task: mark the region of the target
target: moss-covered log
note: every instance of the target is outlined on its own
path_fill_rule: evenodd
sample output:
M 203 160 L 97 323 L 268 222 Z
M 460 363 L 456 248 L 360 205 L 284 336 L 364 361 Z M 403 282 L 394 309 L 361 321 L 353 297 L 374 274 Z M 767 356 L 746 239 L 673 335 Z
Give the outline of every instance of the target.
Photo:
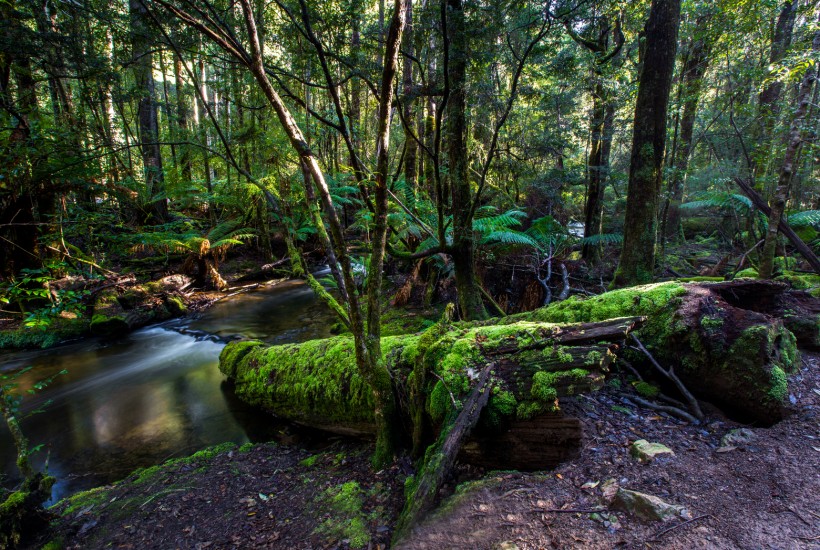
M 535 311 L 504 318 L 501 323 L 536 322 L 572 323 L 597 321 L 615 316 L 634 315 L 646 316 L 647 321 L 637 334 L 662 365 L 675 368 L 675 372 L 698 397 L 711 401 L 743 419 L 770 424 L 782 419 L 788 404 L 788 375 L 796 369 L 797 351 L 795 334 L 799 335 L 803 345 L 815 347 L 818 341 L 818 300 L 805 293 L 791 291 L 786 285 L 764 281 L 740 280 L 728 282 L 687 284 L 671 282 L 641 286 L 610 292 L 587 299 L 574 298 Z
M 543 441 L 544 459 L 529 457 L 537 463 L 520 463 L 512 452 L 506 461 L 493 461 L 496 466 L 542 468 L 556 463 L 555 458 L 566 454 L 559 449 L 548 451 L 550 447 L 580 440 L 580 432 L 575 425 L 567 426 L 558 413 L 557 398 L 592 389 L 602 384 L 604 374 L 629 331 L 643 320 L 639 318 L 624 318 L 595 323 L 562 325 L 527 321 L 501 326 L 469 326 L 438 324 L 419 334 L 385 337 L 382 341 L 383 356 L 392 374 L 408 437 L 414 437 L 422 448 L 434 440 L 436 429 L 469 392 L 483 367 L 490 363 L 495 364 L 490 385 L 490 400 L 482 415 L 476 437 L 500 436 L 515 422 L 543 420 L 544 430 L 555 421 L 568 433 L 556 441 Z M 220 370 L 235 382 L 237 395 L 246 402 L 265 408 L 277 416 L 302 424 L 338 433 L 354 435 L 372 434 L 375 430 L 372 394 L 356 370 L 352 338 L 341 336 L 291 345 L 267 346 L 257 341 L 234 342 L 227 345 L 220 356 Z

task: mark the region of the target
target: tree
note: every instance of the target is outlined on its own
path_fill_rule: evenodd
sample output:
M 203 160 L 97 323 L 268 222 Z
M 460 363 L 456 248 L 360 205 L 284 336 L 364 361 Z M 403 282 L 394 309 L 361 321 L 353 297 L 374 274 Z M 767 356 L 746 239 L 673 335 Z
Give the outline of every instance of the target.
M 151 41 L 150 24 L 145 5 L 141 0 L 129 0 L 131 33 L 132 58 L 134 70 L 135 88 L 138 95 L 138 114 L 139 140 L 142 157 L 146 191 L 154 223 L 164 223 L 168 217 L 167 200 L 165 196 L 164 176 L 159 139 L 158 109 L 153 64 L 153 47 Z
M 679 121 L 672 149 L 672 168 L 668 185 L 669 191 L 665 205 L 662 227 L 662 239 L 674 239 L 680 232 L 680 206 L 683 196 L 685 176 L 694 144 L 694 127 L 700 97 L 704 84 L 703 80 L 709 65 L 713 38 L 710 33 L 710 21 L 715 14 L 708 12 L 698 16 L 691 37 L 686 46 L 678 91 L 678 102 L 683 108 L 675 117 Z
M 806 132 L 803 125 L 812 97 L 811 93 L 817 79 L 817 69 L 816 60 L 808 61 L 797 95 L 797 106 L 794 113 L 789 131 L 787 144 L 775 191 L 770 203 L 771 211 L 768 217 L 768 226 L 762 251 L 759 272 L 760 278 L 768 278 L 772 276 L 780 223 L 784 213 L 789 197 L 791 182 L 796 166 L 797 153 L 803 141 Z M 816 56 L 820 51 L 820 30 L 814 32 L 812 47 L 812 53 Z
M 677 37 L 681 6 L 680 0 L 653 0 L 645 30 L 644 52 L 635 110 L 626 211 L 624 225 L 624 243 L 613 283 L 617 287 L 645 283 L 652 280 L 655 263 L 655 248 L 657 236 L 657 216 L 663 175 L 662 171 L 666 138 L 666 116 L 677 47 Z
M 374 464 L 381 465 L 392 459 L 395 451 L 397 425 L 395 400 L 390 374 L 384 364 L 381 352 L 381 307 L 380 296 L 383 274 L 383 266 L 388 228 L 387 224 L 390 130 L 390 116 L 393 97 L 393 82 L 398 70 L 399 47 L 404 26 L 406 5 L 403 0 L 396 0 L 390 25 L 387 32 L 384 53 L 384 65 L 379 93 L 378 127 L 376 143 L 376 164 L 373 197 L 375 220 L 367 274 L 366 315 L 357 289 L 354 268 L 343 233 L 343 228 L 323 170 L 292 113 L 271 82 L 265 63 L 264 44 L 261 40 L 254 9 L 249 0 L 241 0 L 242 15 L 248 38 L 248 50 L 235 36 L 231 28 L 207 18 L 201 20 L 165 0 L 155 1 L 187 25 L 201 32 L 247 68 L 253 76 L 275 113 L 306 174 L 305 187 L 315 187 L 325 218 L 315 218 L 315 222 L 323 228 L 327 223 L 332 251 L 331 268 L 335 274 L 343 304 L 338 304 L 303 268 L 303 263 L 290 242 L 294 270 L 307 277 L 311 285 L 334 309 L 353 334 L 357 368 L 372 390 L 375 402 L 375 416 L 378 430 Z M 301 4 L 303 22 L 310 23 L 306 4 Z M 335 87 L 330 94 L 335 103 Z M 306 24 L 306 36 L 312 32 Z
M 594 57 L 591 70 L 593 81 L 591 92 L 593 101 L 590 119 L 590 145 L 587 163 L 587 194 L 584 212 L 584 238 L 589 239 L 602 233 L 604 194 L 609 171 L 609 163 L 615 119 L 615 108 L 614 99 L 605 82 L 605 69 L 608 64 L 618 57 L 625 40 L 621 27 L 621 18 L 617 15 L 614 27 L 606 16 L 599 17 L 588 26 L 589 37 L 584 37 L 575 32 L 569 20 L 565 20 L 564 24 L 570 37 L 581 46 L 593 53 Z M 582 245 L 582 258 L 594 263 L 599 255 L 600 247 L 587 242 Z M 615 40 L 610 50 L 610 34 Z

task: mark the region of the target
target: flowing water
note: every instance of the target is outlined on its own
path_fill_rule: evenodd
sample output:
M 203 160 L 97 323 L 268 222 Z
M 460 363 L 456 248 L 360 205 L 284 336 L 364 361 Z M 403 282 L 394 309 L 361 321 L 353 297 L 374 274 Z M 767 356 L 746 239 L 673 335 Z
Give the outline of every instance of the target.
M 170 458 L 188 455 L 200 449 L 223 442 L 292 441 L 301 436 L 289 426 L 239 402 L 218 369 L 218 356 L 226 341 L 239 335 L 277 343 L 297 342 L 327 336 L 334 318 L 306 286 L 298 282 L 285 282 L 272 287 L 228 298 L 211 307 L 199 319 L 175 321 L 138 330 L 118 340 L 87 340 L 45 351 L 8 353 L 0 357 L 0 372 L 13 372 L 32 365 L 32 369 L 18 378 L 21 390 L 31 389 L 35 383 L 65 370 L 67 374 L 57 376 L 46 389 L 24 399 L 23 411 L 43 410 L 24 419 L 23 428 L 32 446 L 44 445 L 43 449 L 33 455 L 33 463 L 40 469 L 48 458 L 48 471 L 57 478 L 52 501 L 84 489 L 121 479 L 136 468 L 156 464 Z M 1 485 L 8 486 L 16 479 L 14 446 L 6 428 L 0 426 L 0 475 L 7 477 Z

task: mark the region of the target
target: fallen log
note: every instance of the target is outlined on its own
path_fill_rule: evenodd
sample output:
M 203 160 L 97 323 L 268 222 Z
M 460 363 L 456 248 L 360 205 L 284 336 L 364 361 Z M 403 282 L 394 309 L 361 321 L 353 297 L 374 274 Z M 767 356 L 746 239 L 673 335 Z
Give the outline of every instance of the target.
M 767 281 L 742 279 L 728 282 L 687 284 L 676 282 L 659 283 L 613 291 L 587 299 L 576 297 L 533 311 L 508 317 L 497 323 L 540 322 L 568 323 L 577 322 L 594 322 L 614 316 L 637 315 L 646 316 L 647 322 L 636 332 L 654 357 L 666 368 L 672 368 L 683 383 L 695 396 L 712 402 L 737 419 L 771 425 L 784 417 L 789 407 L 788 375 L 796 371 L 798 360 L 796 334 L 803 346 L 816 347 L 818 343 L 818 314 L 820 302 L 806 293 L 793 291 L 783 284 Z M 630 353 L 629 358 L 636 363 L 647 362 L 641 354 Z
M 576 423 L 567 424 L 560 413 L 557 398 L 595 389 L 603 383 L 604 375 L 629 332 L 644 321 L 639 317 L 566 325 L 527 321 L 499 326 L 474 326 L 440 323 L 420 334 L 385 337 L 382 342 L 384 358 L 391 371 L 408 439 L 415 438 L 419 450 L 432 443 L 445 419 L 458 409 L 488 364 L 494 365 L 488 384 L 489 399 L 474 433 L 476 444 L 468 443 L 471 458 L 496 468 L 542 469 L 553 466 L 577 449 L 582 434 Z M 375 432 L 373 395 L 356 370 L 352 339 L 347 336 L 271 347 L 255 340 L 228 343 L 220 357 L 220 369 L 234 382 L 236 395 L 247 403 L 261 407 L 279 417 L 311 427 L 348 435 L 371 435 Z M 492 448 L 492 441 L 522 422 L 533 435 L 560 432 L 564 436 L 537 440 L 522 460 L 513 453 L 490 453 L 482 457 L 481 448 Z

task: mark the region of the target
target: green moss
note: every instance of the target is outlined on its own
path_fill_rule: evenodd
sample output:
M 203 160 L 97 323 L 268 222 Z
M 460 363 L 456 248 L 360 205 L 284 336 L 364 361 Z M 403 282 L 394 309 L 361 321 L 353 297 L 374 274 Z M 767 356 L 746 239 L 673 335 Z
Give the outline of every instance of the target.
M 81 317 L 72 319 L 59 317 L 53 319 L 44 327 L 28 327 L 22 326 L 16 329 L 0 331 L 0 349 L 26 349 L 39 348 L 46 349 L 57 345 L 68 340 L 79 338 L 86 335 L 89 329 L 89 324 L 87 319 Z
M 722 327 L 724 323 L 723 319 L 718 317 L 711 317 L 705 316 L 700 319 L 701 326 L 708 330 L 709 329 L 718 329 Z
M 524 401 L 519 403 L 516 409 L 516 417 L 520 420 L 527 420 L 535 417 L 547 410 L 551 409 L 554 405 L 546 406 L 542 401 Z
M 695 276 L 697 277 L 679 278 L 678 282 L 684 283 L 703 282 L 720 282 L 724 281 L 724 277 Z
M 188 313 L 188 308 L 184 301 L 178 296 L 171 295 L 167 295 L 164 300 L 165 306 L 169 312 L 173 316 L 182 316 Z
M 321 455 L 322 454 L 317 454 L 306 458 L 302 460 L 299 464 L 305 467 L 309 468 L 314 466 L 319 459 Z
M 363 492 L 358 482 L 350 481 L 330 488 L 323 492 L 317 501 L 321 508 L 328 509 L 331 517 L 326 520 L 317 527 L 316 532 L 337 542 L 341 540 L 349 540 L 350 548 L 363 548 L 368 546 L 371 538 L 363 508 Z
M 649 398 L 653 398 L 657 396 L 660 392 L 659 388 L 653 385 L 643 381 L 639 381 L 634 383 L 634 387 L 637 393 L 642 396 Z
M 814 274 L 809 274 L 790 272 L 785 272 L 781 275 L 775 278 L 775 280 L 787 283 L 793 288 L 799 290 L 805 290 L 815 296 L 820 294 L 820 275 Z
M 538 372 L 533 376 L 533 381 L 531 389 L 532 397 L 545 403 L 554 402 L 557 398 L 557 392 L 553 385 L 555 381 L 554 374 L 556 373 Z
M 374 402 L 372 392 L 357 371 L 352 337 L 341 336 L 330 339 L 310 341 L 300 344 L 266 347 L 259 342 L 241 342 L 229 343 L 220 354 L 220 370 L 235 380 L 237 395 L 250 404 L 263 407 L 280 416 L 317 425 L 337 421 L 369 431 L 373 423 Z M 395 345 L 388 336 L 382 340 L 382 348 L 388 353 Z
M 100 336 L 114 336 L 128 331 L 129 327 L 124 316 L 120 315 L 109 316 L 101 313 L 95 313 L 92 318 L 89 327 L 92 334 Z
M 263 345 L 263 342 L 256 340 L 249 340 L 247 341 L 240 341 L 232 342 L 225 346 L 221 352 L 219 357 L 220 365 L 220 370 L 229 377 L 234 377 L 240 361 L 254 348 Z
M 41 550 L 64 550 L 64 542 L 62 538 L 57 538 L 48 542 L 42 546 Z
M 587 355 L 584 364 L 587 366 L 595 366 L 600 365 L 603 358 L 603 353 L 596 351 L 590 351 Z
M 755 279 L 759 277 L 758 270 L 754 268 L 748 268 L 738 272 L 735 276 L 735 278 L 755 278 Z
M 788 380 L 785 371 L 779 367 L 773 366 L 770 373 L 771 386 L 768 393 L 771 398 L 782 402 L 788 395 Z

